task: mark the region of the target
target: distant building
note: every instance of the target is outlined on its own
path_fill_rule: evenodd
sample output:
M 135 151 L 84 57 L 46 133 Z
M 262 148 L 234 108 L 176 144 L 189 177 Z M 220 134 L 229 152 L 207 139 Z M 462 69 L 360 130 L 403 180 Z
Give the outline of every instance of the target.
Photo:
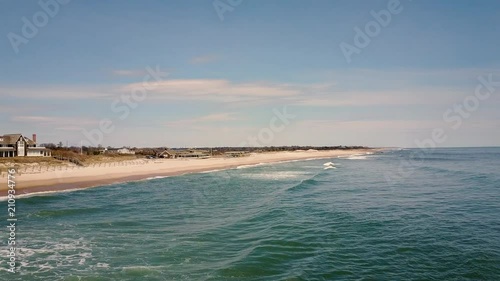
M 201 150 L 187 149 L 189 150 L 185 150 L 177 152 L 176 158 L 206 158 L 210 157 L 210 152 L 208 151 Z
M 135 155 L 135 151 L 131 150 L 127 148 L 123 147 L 124 148 L 121 148 L 116 151 L 118 154 L 122 154 Z
M 165 150 L 157 155 L 159 156 L 157 157 L 164 158 L 207 158 L 211 156 L 209 151 L 201 150 L 187 149 L 189 150 L 182 150 L 178 151 L 170 150 Z
M 36 141 L 36 134 L 33 134 L 32 140 L 21 135 L 23 134 L 9 134 L 0 136 L 0 157 L 51 157 L 51 151 L 45 147 L 37 146 Z
M 131 155 L 135 155 L 136 152 L 135 151 L 125 147 L 117 149 L 113 148 L 107 148 L 100 154 L 118 154 Z
M 247 156 L 248 154 L 248 152 L 244 151 L 229 151 L 224 153 L 224 155 L 227 157 L 240 157 Z
M 175 151 L 171 150 L 167 150 L 169 149 L 165 150 L 157 154 L 158 157 L 161 158 L 169 158 L 171 159 L 176 158 L 177 153 Z

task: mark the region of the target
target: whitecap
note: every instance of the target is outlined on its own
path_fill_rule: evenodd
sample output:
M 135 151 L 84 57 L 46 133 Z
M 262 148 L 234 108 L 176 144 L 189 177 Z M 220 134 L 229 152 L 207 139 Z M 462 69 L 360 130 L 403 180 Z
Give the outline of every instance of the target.
M 202 174 L 209 173 L 211 173 L 223 171 L 226 169 L 213 169 L 215 170 L 211 170 L 199 172 Z
M 345 159 L 352 160 L 365 160 L 368 158 L 365 156 L 358 155 L 355 155 L 348 157 Z
M 267 163 L 257 163 L 259 164 L 255 164 L 241 165 L 236 167 L 236 169 L 241 169 L 253 167 L 261 166 Z
M 110 267 L 109 264 L 105 263 L 98 263 L 97 262 L 96 267 L 101 268 L 108 268 Z
M 243 174 L 239 175 L 243 178 L 258 179 L 270 180 L 269 179 L 273 180 L 290 179 L 301 178 L 306 177 L 311 175 L 312 174 L 308 172 L 294 171 L 280 171 L 282 172 L 253 173 Z
M 160 179 L 167 178 L 170 176 L 156 176 L 152 177 L 149 177 L 144 180 L 149 180 Z
M 354 155 L 340 156 L 339 157 L 339 158 L 351 160 L 363 160 L 367 159 L 368 155 L 369 154 L 352 154 Z

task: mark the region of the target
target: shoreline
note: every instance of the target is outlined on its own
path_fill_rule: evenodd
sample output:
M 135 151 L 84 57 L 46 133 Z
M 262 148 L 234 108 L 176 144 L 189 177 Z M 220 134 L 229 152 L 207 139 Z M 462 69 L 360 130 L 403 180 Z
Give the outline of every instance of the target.
M 158 177 L 178 176 L 188 174 L 234 169 L 241 166 L 307 160 L 344 157 L 374 153 L 384 149 L 369 148 L 369 149 L 342 150 L 310 151 L 278 152 L 252 154 L 244 157 L 228 158 L 186 159 L 159 159 L 151 160 L 148 164 L 132 166 L 98 167 L 87 167 L 75 170 L 53 171 L 36 174 L 24 174 L 16 176 L 16 196 L 40 193 L 51 193 L 99 187 L 107 185 L 151 179 Z M 0 187 L 0 197 L 7 196 L 7 188 L 3 183 Z M 3 178 L 6 184 L 8 179 Z

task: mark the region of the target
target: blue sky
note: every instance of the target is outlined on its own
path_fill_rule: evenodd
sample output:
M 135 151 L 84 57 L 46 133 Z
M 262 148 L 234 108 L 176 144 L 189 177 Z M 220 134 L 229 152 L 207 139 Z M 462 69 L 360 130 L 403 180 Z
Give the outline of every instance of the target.
M 493 81 L 500 81 L 500 64 L 498 27 L 500 23 L 500 1 L 413 1 L 407 0 L 363 1 L 241 1 L 224 13 L 221 21 L 212 1 L 71 1 L 63 5 L 55 0 L 44 0 L 54 12 L 30 39 L 23 35 L 24 18 L 34 24 L 34 16 L 46 13 L 38 1 L 1 1 L 0 50 L 0 116 L 3 120 L 0 133 L 37 133 L 40 142 L 67 142 L 74 145 L 90 139 L 84 132 L 102 132 L 102 139 L 94 135 L 99 144 L 117 146 L 197 146 L 240 145 L 255 137 L 258 145 L 355 145 L 412 147 L 430 137 L 434 129 L 443 129 L 447 137 L 439 146 L 500 146 L 500 88 L 462 115 L 457 114 L 455 106 L 474 99 L 479 77 L 489 77 Z M 355 46 L 356 26 L 362 30 L 375 20 L 371 12 L 389 11 L 388 7 L 396 4 L 400 12 L 392 14 L 389 22 L 370 38 L 370 42 L 347 60 L 340 46 L 342 42 Z M 148 86 L 146 99 L 134 103 L 126 117 L 112 109 L 112 103 L 130 95 L 148 75 L 147 67 L 169 74 Z M 269 124 L 284 107 L 293 118 L 277 130 Z M 98 125 L 104 119 L 112 121 L 113 131 L 106 133 Z M 22 37 L 25 43 L 12 43 L 12 34 Z M 219 0 L 219 4 L 230 5 L 228 0 Z M 449 109 L 448 118 L 442 117 Z

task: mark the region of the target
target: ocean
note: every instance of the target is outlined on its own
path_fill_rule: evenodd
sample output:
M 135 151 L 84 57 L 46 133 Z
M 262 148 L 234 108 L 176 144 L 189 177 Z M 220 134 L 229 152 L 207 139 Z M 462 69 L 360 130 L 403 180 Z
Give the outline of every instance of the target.
M 235 169 L 152 179 L 81 190 L 20 198 L 16 203 L 17 226 L 16 231 L 18 265 L 16 274 L 8 272 L 7 228 L 2 226 L 0 256 L 0 280 L 290 280 L 500 280 L 500 148 L 442 148 L 429 151 L 412 149 L 394 150 L 370 155 L 247 166 Z M 1 221 L 7 226 L 7 203 L 2 201 Z

